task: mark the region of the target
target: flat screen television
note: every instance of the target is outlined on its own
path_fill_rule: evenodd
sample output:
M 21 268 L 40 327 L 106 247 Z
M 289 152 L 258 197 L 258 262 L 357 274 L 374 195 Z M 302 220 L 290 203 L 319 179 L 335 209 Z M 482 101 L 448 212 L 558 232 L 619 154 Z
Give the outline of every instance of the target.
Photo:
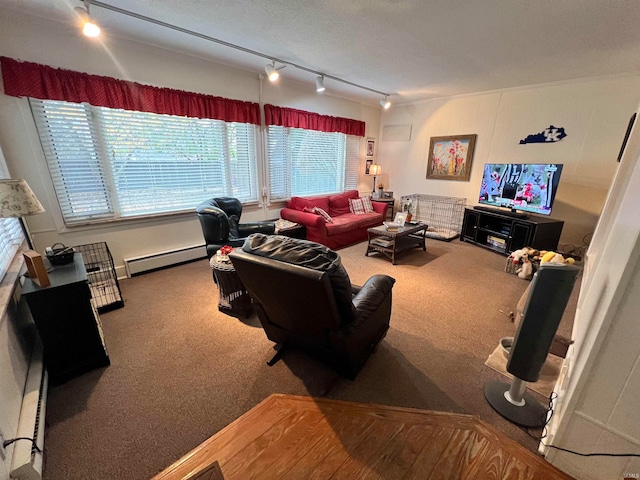
M 522 212 L 527 212 L 544 215 L 550 215 L 563 166 L 562 164 L 485 164 L 479 199 L 479 204 L 507 208 L 513 213 Z

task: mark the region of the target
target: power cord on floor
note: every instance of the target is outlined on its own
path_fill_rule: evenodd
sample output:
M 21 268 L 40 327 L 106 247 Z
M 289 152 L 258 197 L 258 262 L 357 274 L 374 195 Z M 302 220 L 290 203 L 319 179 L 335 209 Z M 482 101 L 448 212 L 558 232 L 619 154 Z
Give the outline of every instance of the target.
M 17 437 L 12 439 L 6 440 L 2 444 L 4 448 L 20 440 L 26 440 L 32 442 L 33 448 L 39 453 L 43 453 L 43 452 L 38 446 L 33 438 L 25 437 Z
M 531 437 L 539 441 L 543 446 L 579 456 L 588 457 L 602 456 L 613 457 L 640 457 L 640 454 L 632 453 L 614 453 L 598 452 L 586 453 L 578 452 L 568 449 L 544 443 L 543 439 L 547 437 L 547 426 L 553 415 L 553 402 L 558 396 L 556 392 L 552 391 L 548 399 L 548 412 L 547 419 L 542 428 L 542 434 L 539 436 L 535 435 L 530 432 L 530 428 L 523 428 L 524 431 Z

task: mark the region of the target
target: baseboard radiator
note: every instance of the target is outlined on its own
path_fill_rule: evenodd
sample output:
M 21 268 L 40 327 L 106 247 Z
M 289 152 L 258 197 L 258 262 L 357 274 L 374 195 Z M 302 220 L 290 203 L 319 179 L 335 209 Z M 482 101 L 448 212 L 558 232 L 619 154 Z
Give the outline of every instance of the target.
M 46 404 L 48 377 L 43 364 L 42 349 L 40 342 L 36 341 L 34 345 L 26 382 L 16 437 L 33 438 L 35 443 L 25 440 L 19 440 L 15 442 L 11 464 L 10 478 L 17 480 L 42 480 Z
M 130 278 L 137 275 L 167 267 L 203 258 L 206 258 L 206 249 L 204 244 L 191 246 L 158 253 L 124 259 L 127 276 Z

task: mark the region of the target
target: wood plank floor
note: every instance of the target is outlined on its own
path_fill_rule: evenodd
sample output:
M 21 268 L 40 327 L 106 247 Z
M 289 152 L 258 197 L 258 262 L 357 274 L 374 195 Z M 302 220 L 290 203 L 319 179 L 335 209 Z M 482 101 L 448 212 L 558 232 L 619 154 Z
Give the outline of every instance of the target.
M 217 460 L 225 480 L 268 479 L 472 479 L 572 479 L 536 455 L 473 416 L 278 394 L 275 393 L 156 476 L 152 480 L 186 479 L 197 480 L 213 479 L 211 464 Z

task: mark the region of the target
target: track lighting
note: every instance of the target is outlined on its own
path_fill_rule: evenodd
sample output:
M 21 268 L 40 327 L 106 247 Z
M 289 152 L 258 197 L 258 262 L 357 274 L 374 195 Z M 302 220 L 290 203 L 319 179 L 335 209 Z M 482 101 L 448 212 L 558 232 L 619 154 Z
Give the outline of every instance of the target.
M 228 42 L 208 35 L 171 24 L 167 22 L 105 3 L 101 0 L 82 0 L 85 8 L 79 7 L 74 10 L 81 20 L 85 35 L 90 36 L 96 36 L 100 34 L 100 29 L 90 18 L 89 10 L 91 3 L 95 7 L 107 10 L 184 34 L 241 51 L 245 53 L 266 59 L 272 63 L 265 65 L 265 71 L 271 83 L 279 78 L 279 70 L 287 66 L 305 71 L 317 76 L 316 81 L 316 88 L 318 92 L 324 91 L 324 79 L 329 78 L 334 81 L 373 93 L 386 96 L 379 102 L 385 109 L 390 107 L 391 103 L 387 99 L 388 93 L 367 87 L 341 78 L 308 68 L 302 65 L 258 51 Z M 276 69 L 276 63 L 282 65 Z
M 273 64 L 267 64 L 265 67 L 265 71 L 270 81 L 272 82 L 276 81 L 279 77 L 279 73 L 277 69 L 275 67 L 275 61 L 273 61 Z
M 90 37 L 95 37 L 99 36 L 101 31 L 99 26 L 91 19 L 90 14 L 90 0 L 84 0 L 83 2 L 85 6 L 84 8 L 80 7 L 76 7 L 74 10 L 78 16 L 82 24 L 82 31 L 85 36 Z

